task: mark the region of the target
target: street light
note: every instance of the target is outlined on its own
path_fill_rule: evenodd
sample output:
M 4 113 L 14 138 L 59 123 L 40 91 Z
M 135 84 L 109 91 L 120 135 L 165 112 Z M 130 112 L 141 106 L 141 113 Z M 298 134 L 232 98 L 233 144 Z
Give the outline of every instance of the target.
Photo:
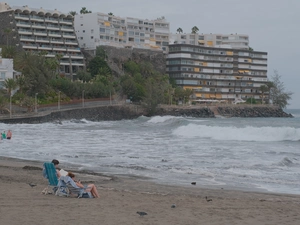
M 84 109 L 84 96 L 85 90 L 83 90 L 82 93 L 82 106 Z
M 11 103 L 12 99 L 12 95 L 10 93 L 10 119 L 12 116 L 12 101 Z
M 35 93 L 35 113 L 37 113 L 37 97 L 38 93 Z
M 109 89 L 110 93 L 110 106 L 112 104 L 111 97 L 111 85 Z
M 60 92 L 62 91 L 59 91 L 58 94 L 58 110 L 60 110 Z

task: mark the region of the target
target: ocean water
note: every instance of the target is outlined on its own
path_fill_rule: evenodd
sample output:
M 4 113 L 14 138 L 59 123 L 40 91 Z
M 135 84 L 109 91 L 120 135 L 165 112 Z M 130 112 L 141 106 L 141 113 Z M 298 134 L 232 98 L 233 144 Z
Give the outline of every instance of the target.
M 71 164 L 80 169 L 85 169 L 110 174 L 142 176 L 159 183 L 177 185 L 188 185 L 192 182 L 197 182 L 197 185 L 220 188 L 220 187 L 253 190 L 259 190 L 280 193 L 300 194 L 300 110 L 286 110 L 294 115 L 294 118 L 189 118 L 168 116 L 142 117 L 132 120 L 91 122 L 87 120 L 76 120 L 64 121 L 60 124 L 56 123 L 34 124 L 0 124 L 0 131 L 11 129 L 13 133 L 12 139 L 0 141 L 0 156 L 10 157 L 33 160 L 50 161 L 54 158 L 60 160 L 62 168 L 65 163 Z

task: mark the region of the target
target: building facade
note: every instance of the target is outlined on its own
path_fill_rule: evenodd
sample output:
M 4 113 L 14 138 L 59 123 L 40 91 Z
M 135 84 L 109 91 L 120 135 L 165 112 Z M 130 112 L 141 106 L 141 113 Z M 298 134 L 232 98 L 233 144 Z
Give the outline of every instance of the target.
M 222 100 L 230 102 L 239 99 L 245 100 L 249 98 L 254 98 L 258 100 L 262 100 L 262 94 L 260 90 L 261 86 L 266 84 L 267 80 L 267 53 L 240 49 L 208 47 L 185 44 L 173 44 L 169 46 L 169 53 L 167 57 L 167 72 L 171 78 L 175 79 L 177 85 L 186 89 L 188 88 L 193 90 L 193 98 L 200 100 Z
M 9 59 L 3 58 L 1 56 L 1 47 L 0 49 L 0 89 L 2 89 L 4 88 L 4 84 L 5 80 L 10 78 L 14 78 L 13 61 L 13 59 Z
M 199 33 L 194 34 L 190 33 L 189 34 L 175 33 L 177 34 L 172 34 L 170 40 L 170 44 L 187 44 L 204 46 L 209 47 L 220 47 L 225 46 L 223 47 L 230 46 L 231 48 L 240 49 L 249 49 L 249 36 L 244 34 L 228 34 L 230 35 L 222 34 L 197 34 Z
M 80 46 L 81 47 L 90 50 L 95 50 L 97 46 L 106 45 L 118 47 L 141 48 L 167 51 L 167 47 L 169 43 L 170 26 L 164 17 L 153 20 L 132 18 L 130 17 L 123 18 L 102 13 L 89 13 L 83 14 L 75 15 L 75 22 L 74 24 Z
M 54 57 L 57 55 L 61 55 L 60 64 L 60 74 L 74 79 L 77 71 L 84 69 L 84 58 L 79 47 L 73 24 L 73 16 L 69 14 L 64 14 L 56 10 L 44 10 L 43 8 L 37 9 L 27 7 L 29 6 L 15 7 L 11 7 L 5 3 L 0 3 L 0 30 L 8 29 L 12 31 L 7 36 L 7 40 L 1 38 L 0 44 L 7 44 L 16 46 L 20 50 L 35 52 L 46 52 L 45 57 Z

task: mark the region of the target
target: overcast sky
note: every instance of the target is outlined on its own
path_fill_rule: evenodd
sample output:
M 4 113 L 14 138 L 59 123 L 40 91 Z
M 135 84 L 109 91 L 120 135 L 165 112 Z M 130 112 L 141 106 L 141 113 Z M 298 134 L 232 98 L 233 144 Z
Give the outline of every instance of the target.
M 177 28 L 181 27 L 185 33 L 190 33 L 192 27 L 196 25 L 199 29 L 199 33 L 218 33 L 227 34 L 236 33 L 249 35 L 250 45 L 254 50 L 268 52 L 268 77 L 270 80 L 274 70 L 278 71 L 285 86 L 286 90 L 294 93 L 290 104 L 287 108 L 296 108 L 300 109 L 300 72 L 296 68 L 300 63 L 300 0 L 191 0 L 118 0 L 111 0 L 107 1 L 91 0 L 80 1 L 60 0 L 43 1 L 39 0 L 11 0 L 6 2 L 11 6 L 20 6 L 27 5 L 33 8 L 41 8 L 52 10 L 56 9 L 64 13 L 71 11 L 75 11 L 79 12 L 82 7 L 85 7 L 93 12 L 112 13 L 116 16 L 125 17 L 134 17 L 144 19 L 155 19 L 159 17 L 164 16 L 170 24 L 172 33 L 176 33 Z

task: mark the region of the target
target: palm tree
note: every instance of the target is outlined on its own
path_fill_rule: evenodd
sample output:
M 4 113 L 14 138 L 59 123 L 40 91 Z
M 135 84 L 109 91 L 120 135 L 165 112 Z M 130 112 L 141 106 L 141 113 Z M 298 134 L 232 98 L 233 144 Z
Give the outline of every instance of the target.
M 23 93 L 23 91 L 26 86 L 26 80 L 24 76 L 25 75 L 23 75 L 19 76 L 16 80 L 16 83 L 19 88 L 19 92 L 22 93 Z
M 75 11 L 70 11 L 69 14 L 73 16 L 77 15 L 77 12 Z
M 11 95 L 12 90 L 14 90 L 17 86 L 17 84 L 15 80 L 11 78 L 7 78 L 4 82 L 4 86 L 7 90 L 7 94 L 8 93 L 10 97 Z
M 199 30 L 197 26 L 193 26 L 195 27 L 192 27 L 192 34 L 196 34 Z
M 80 9 L 80 14 L 83 14 L 92 13 L 92 11 L 87 10 L 86 7 L 82 7 L 81 11 Z
M 108 15 L 113 16 L 115 15 L 111 12 L 109 12 Z
M 1 53 L 3 58 L 14 58 L 16 56 L 17 52 L 16 48 L 14 46 L 8 45 L 10 46 L 4 46 L 2 49 L 2 53 Z
M 180 26 L 177 30 L 177 32 L 180 33 L 178 34 L 183 33 L 182 27 L 181 29 Z

